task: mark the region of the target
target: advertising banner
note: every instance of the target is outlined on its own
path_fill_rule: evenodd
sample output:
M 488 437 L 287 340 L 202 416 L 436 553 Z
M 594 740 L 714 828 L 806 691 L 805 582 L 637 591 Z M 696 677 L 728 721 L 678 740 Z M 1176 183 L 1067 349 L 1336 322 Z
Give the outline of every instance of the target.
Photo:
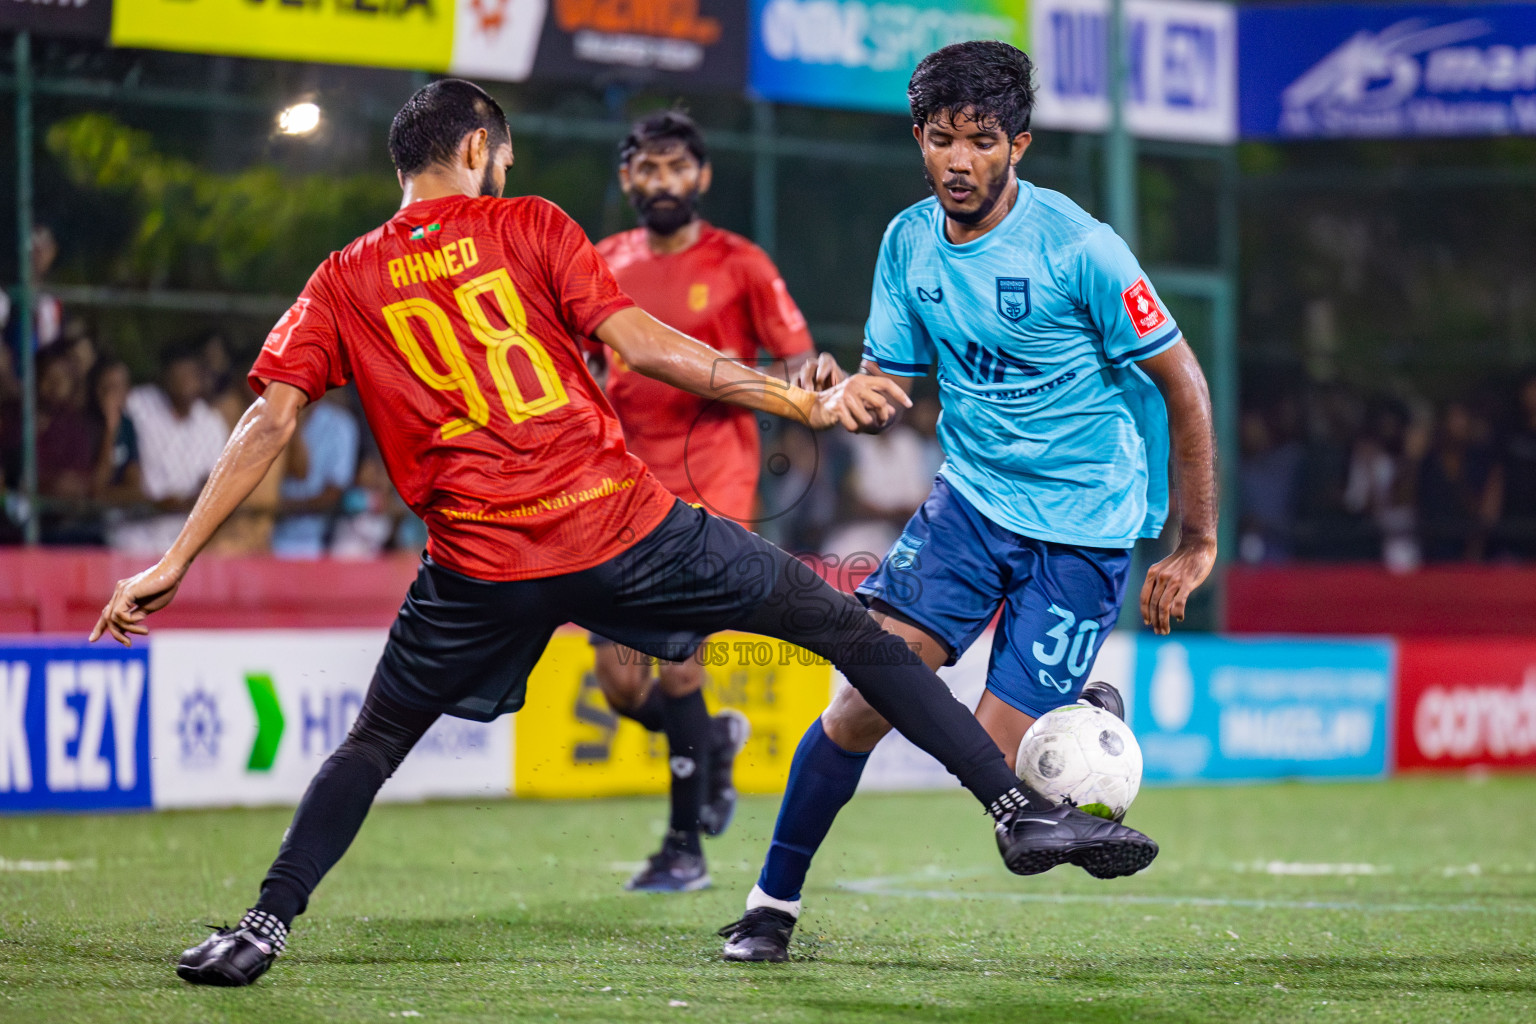
M 111 41 L 117 46 L 254 57 L 431 70 L 447 69 L 452 51 L 456 11 L 453 0 L 354 0 L 344 3 L 294 3 L 283 0 L 115 0 Z
M 91 646 L 78 639 L 8 639 L 0 643 L 0 812 L 98 810 L 149 807 L 151 799 L 148 659 L 143 647 L 128 649 L 106 643 Z
M 149 662 L 153 674 L 152 727 L 154 755 L 153 791 L 155 807 L 248 806 L 297 803 L 319 766 L 344 739 L 359 709 L 387 634 L 382 630 L 326 631 L 161 631 L 156 632 Z M 436 722 L 379 793 L 382 801 L 461 796 L 505 796 L 510 789 L 511 729 L 506 721 L 479 723 L 445 716 Z
M 747 77 L 747 0 L 550 0 L 537 50 L 534 75 L 541 79 L 588 79 L 600 73 L 682 86 L 743 91 Z
M 1237 136 L 1237 17 L 1233 6 L 1196 0 L 1126 0 L 1126 124 L 1134 136 L 1216 144 L 1231 143 Z M 1037 66 L 1037 105 L 1033 122 L 1040 127 L 1092 132 L 1104 131 L 1109 122 L 1107 48 L 1110 7 L 1108 0 L 1035 0 L 1030 4 L 1031 54 Z
M 112 0 L 0 0 L 0 31 L 29 31 L 40 36 L 68 37 L 104 40 L 109 36 L 112 12 Z
M 413 69 L 505 81 L 521 81 L 530 78 L 587 78 L 608 72 L 642 73 L 647 79 L 740 91 L 746 84 L 746 0 L 352 0 L 336 4 L 266 0 L 117 0 L 110 33 L 113 45 L 203 53 Z M 105 0 L 78 0 L 106 11 Z M 0 5 L 17 6 L 20 0 L 0 0 Z
M 1401 642 L 1399 657 L 1399 707 L 1396 732 L 1396 766 L 1401 769 L 1486 767 L 1536 769 L 1536 640 L 1421 640 L 1411 639 Z
M 585 633 L 564 630 L 556 634 L 529 680 L 527 705 L 515 715 L 515 795 L 562 798 L 666 792 L 669 781 L 667 739 L 611 712 L 593 676 L 594 653 Z M 723 633 L 713 636 L 700 651 L 706 672 L 705 697 L 711 711 L 730 706 L 747 714 L 753 731 L 734 768 L 735 788 L 744 793 L 782 793 L 793 753 L 804 730 L 825 709 L 831 690 L 832 666 L 795 646 L 749 634 Z
M 860 790 L 913 790 L 958 787 L 958 781 L 934 759 L 898 733 L 892 732 L 883 739 L 871 754 L 860 782 Z M 993 635 L 991 629 L 981 636 L 955 665 L 940 670 L 939 674 L 967 707 L 974 709 L 984 691 Z M 1132 633 L 1114 632 L 1106 637 L 1090 672 L 1090 678 L 1108 682 L 1120 689 L 1129 707 L 1132 703 L 1136 642 Z
M 1240 17 L 1241 79 L 1241 127 L 1244 138 L 1375 138 L 1536 134 L 1536 6 L 1526 4 L 1330 5 L 1243 8 Z
M 752 0 L 750 16 L 750 79 L 752 91 L 761 98 L 787 103 L 907 114 L 906 88 L 912 72 L 921 57 L 949 43 L 975 39 L 1000 39 L 1025 48 L 1027 27 L 1022 2 L 1003 0 L 892 0 L 888 3 L 859 0 Z
M 531 75 L 542 29 L 546 21 L 549 0 L 455 0 L 456 6 L 451 58 L 448 68 L 455 75 L 504 81 L 523 81 Z
M 1133 725 L 1144 752 L 1146 780 L 1236 780 L 1293 777 L 1356 777 L 1381 775 L 1386 771 L 1393 646 L 1386 641 L 1238 640 L 1204 636 L 1166 641 L 1144 636 L 1138 640 Z

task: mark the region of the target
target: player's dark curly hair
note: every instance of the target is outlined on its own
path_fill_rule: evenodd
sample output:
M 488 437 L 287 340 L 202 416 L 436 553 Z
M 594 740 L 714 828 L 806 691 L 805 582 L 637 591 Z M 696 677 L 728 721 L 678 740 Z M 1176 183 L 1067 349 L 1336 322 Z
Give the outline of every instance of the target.
M 404 175 L 414 175 L 433 165 L 451 163 L 464 136 L 481 128 L 487 131 L 491 148 L 510 143 L 510 133 L 502 108 L 487 92 L 470 82 L 458 79 L 443 79 L 429 84 L 416 92 L 395 115 L 390 128 L 388 146 L 395 167 Z
M 985 129 L 1000 129 L 1010 139 L 1029 129 L 1035 96 L 1032 61 L 1026 53 L 1006 41 L 967 41 L 948 45 L 924 57 L 915 69 L 908 86 L 908 100 L 914 124 L 921 127 L 937 116 L 949 119 L 966 112 Z
M 618 148 L 620 164 L 627 164 L 632 157 L 641 150 L 680 142 L 701 165 L 709 161 L 703 135 L 698 126 L 686 112 L 676 107 L 654 113 L 635 123 Z

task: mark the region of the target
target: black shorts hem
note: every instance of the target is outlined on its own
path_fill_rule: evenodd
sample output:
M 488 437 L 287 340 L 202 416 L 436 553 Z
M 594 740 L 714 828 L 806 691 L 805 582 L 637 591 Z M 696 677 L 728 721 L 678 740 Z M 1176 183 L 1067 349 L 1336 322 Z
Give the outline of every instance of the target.
M 921 621 L 907 612 L 892 605 L 877 595 L 859 595 L 871 612 L 886 615 L 924 632 L 940 643 L 947 655 L 944 667 L 952 666 L 958 662 L 959 655 L 935 627 Z

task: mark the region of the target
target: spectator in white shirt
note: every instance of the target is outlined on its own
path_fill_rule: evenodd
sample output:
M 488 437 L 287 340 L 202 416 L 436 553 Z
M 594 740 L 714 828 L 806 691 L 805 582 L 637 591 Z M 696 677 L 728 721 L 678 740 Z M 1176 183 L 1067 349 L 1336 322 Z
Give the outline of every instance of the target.
M 141 556 L 159 555 L 170 545 L 223 449 L 228 433 L 224 418 L 203 400 L 204 370 L 194 350 L 176 349 L 165 355 L 160 385 L 145 384 L 131 390 L 124 409 L 133 422 L 137 434 L 143 493 L 165 513 L 139 521 L 124 523 L 114 529 L 109 541 L 114 548 Z

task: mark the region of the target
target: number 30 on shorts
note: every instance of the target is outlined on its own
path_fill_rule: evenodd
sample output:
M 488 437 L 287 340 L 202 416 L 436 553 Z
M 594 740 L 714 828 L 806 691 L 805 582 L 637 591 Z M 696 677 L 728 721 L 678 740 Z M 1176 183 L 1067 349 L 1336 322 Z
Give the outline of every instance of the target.
M 1044 666 L 1056 666 L 1065 660 L 1068 673 L 1075 679 L 1086 673 L 1095 654 L 1100 625 L 1096 619 L 1087 619 L 1078 624 L 1075 614 L 1052 603 L 1048 610 L 1060 620 L 1045 634 L 1055 642 L 1049 650 L 1039 640 L 1033 644 L 1032 651 L 1035 660 Z
M 485 347 L 488 367 L 506 413 L 515 424 L 567 405 L 569 399 L 553 361 L 545 347 L 527 331 L 527 315 L 513 282 L 503 267 L 462 284 L 453 294 L 473 337 Z M 407 359 L 414 373 L 433 390 L 461 392 L 466 408 L 465 414 L 441 425 L 441 437 L 446 441 L 490 423 L 490 408 L 446 311 L 431 299 L 416 297 L 393 303 L 382 310 L 394 340 Z M 539 385 L 540 393 L 531 399 L 523 393 L 509 360 L 513 349 L 523 352 Z M 446 370 L 439 370 L 428 357 L 411 326 L 412 319 L 422 322 Z M 481 299 L 486 295 L 496 304 L 507 327 L 494 326 Z

